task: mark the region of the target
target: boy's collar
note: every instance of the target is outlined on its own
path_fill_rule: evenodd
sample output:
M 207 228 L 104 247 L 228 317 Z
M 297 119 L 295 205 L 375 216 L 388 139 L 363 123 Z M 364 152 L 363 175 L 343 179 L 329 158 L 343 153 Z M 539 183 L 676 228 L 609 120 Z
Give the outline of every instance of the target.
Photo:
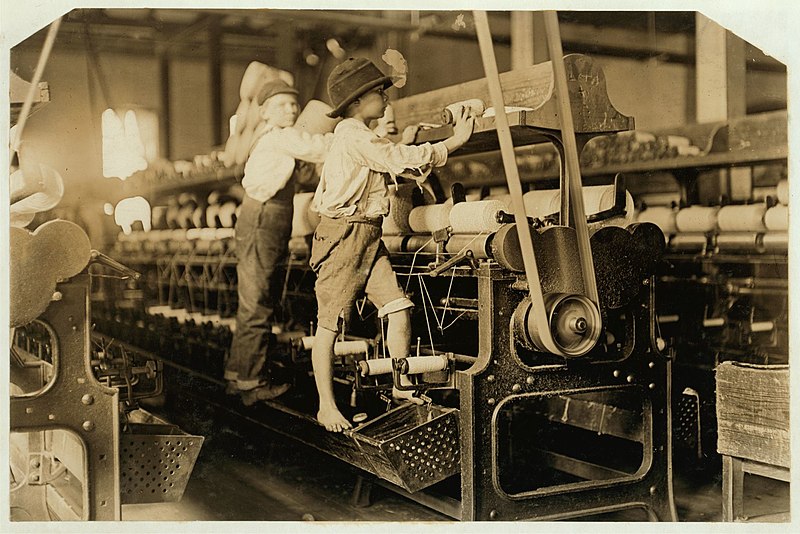
M 258 133 L 265 134 L 270 132 L 273 130 L 278 129 L 282 129 L 282 127 L 264 122 L 262 122 L 260 126 L 257 128 L 256 132 Z
M 339 122 L 335 127 L 334 132 L 340 128 L 350 128 L 350 127 L 363 129 L 366 130 L 371 131 L 367 125 L 362 121 L 353 117 L 346 117 Z

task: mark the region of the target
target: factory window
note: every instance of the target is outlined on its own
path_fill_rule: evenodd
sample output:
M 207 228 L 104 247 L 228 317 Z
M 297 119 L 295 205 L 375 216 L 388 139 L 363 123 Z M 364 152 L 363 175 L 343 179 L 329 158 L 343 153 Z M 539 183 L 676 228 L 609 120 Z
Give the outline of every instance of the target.
M 158 155 L 158 117 L 154 111 L 141 109 L 107 109 L 102 116 L 102 139 L 103 175 L 108 178 L 117 178 L 124 180 L 136 172 L 146 169 L 149 163 L 155 160 Z

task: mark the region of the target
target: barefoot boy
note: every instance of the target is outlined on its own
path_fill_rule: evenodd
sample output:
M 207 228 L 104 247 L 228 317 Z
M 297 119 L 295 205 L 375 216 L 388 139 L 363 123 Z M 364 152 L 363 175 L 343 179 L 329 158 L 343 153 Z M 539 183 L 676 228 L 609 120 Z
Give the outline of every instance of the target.
M 345 118 L 337 125 L 313 203 L 322 218 L 315 232 L 310 264 L 317 273 L 316 292 L 318 307 L 318 327 L 312 352 L 312 360 L 320 402 L 317 419 L 328 431 L 339 432 L 352 426 L 337 408 L 333 394 L 332 362 L 339 317 L 347 318 L 357 296 L 363 291 L 378 310 L 379 317 L 388 317 L 386 345 L 392 358 L 404 358 L 408 356 L 410 337 L 410 309 L 413 305 L 399 285 L 381 238 L 382 219 L 388 213 L 389 203 L 386 178 L 409 172 L 423 182 L 431 168 L 444 165 L 449 153 L 463 145 L 472 133 L 474 118 L 464 109 L 455 124 L 453 136 L 442 142 L 412 146 L 393 143 L 368 129 L 370 122 L 383 116 L 389 99 L 384 92 L 393 82 L 366 58 L 350 58 L 335 68 L 329 76 L 327 86 L 334 110 L 327 115 Z M 393 396 L 410 400 L 410 393 L 394 389 Z

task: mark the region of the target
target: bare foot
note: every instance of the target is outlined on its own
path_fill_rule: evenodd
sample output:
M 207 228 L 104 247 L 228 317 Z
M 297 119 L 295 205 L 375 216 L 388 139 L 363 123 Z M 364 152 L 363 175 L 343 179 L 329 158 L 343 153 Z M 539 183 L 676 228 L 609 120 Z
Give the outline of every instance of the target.
M 352 427 L 351 423 L 341 414 L 337 408 L 333 407 L 334 408 L 320 408 L 317 415 L 317 419 L 328 431 L 335 432 L 341 432 Z
M 393 386 L 392 395 L 393 398 L 399 400 L 406 400 L 419 405 L 423 404 L 423 400 L 417 397 L 413 397 L 414 391 L 410 390 L 400 390 Z

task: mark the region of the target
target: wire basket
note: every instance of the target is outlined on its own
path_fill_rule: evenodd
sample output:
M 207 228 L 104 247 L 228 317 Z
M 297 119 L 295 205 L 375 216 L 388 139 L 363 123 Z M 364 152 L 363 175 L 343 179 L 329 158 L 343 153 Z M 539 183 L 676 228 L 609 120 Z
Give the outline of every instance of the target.
M 460 472 L 459 413 L 457 409 L 434 406 L 420 406 L 406 403 L 353 430 L 352 435 L 362 452 L 372 465 L 375 474 L 411 492 L 421 490 Z
M 154 424 L 128 423 L 128 430 L 120 435 L 120 491 L 122 504 L 169 502 L 179 501 L 182 497 L 204 440 L 202 436 L 189 435 L 176 426 L 167 424 Z

